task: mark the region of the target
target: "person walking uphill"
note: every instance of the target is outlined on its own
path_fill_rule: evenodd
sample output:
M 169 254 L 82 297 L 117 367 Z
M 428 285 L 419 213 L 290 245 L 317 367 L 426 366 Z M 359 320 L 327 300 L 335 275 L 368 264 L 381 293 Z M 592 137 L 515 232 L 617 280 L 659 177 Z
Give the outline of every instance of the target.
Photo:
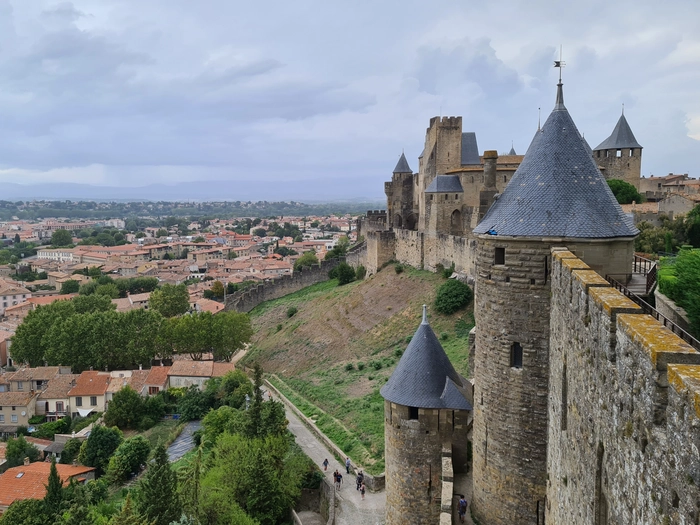
M 327 471 L 327 468 L 329 464 L 329 461 L 326 457 L 323 462 L 324 471 Z
M 350 461 L 349 457 L 346 457 L 346 463 L 345 461 L 346 469 L 346 473 L 349 474 L 350 472 L 351 461 Z

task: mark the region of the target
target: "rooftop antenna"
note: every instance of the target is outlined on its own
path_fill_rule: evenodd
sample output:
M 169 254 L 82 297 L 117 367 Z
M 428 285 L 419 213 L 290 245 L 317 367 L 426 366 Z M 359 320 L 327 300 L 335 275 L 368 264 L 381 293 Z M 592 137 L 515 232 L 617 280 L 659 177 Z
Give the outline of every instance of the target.
M 554 66 L 555 68 L 559 68 L 559 84 L 563 83 L 562 82 L 562 70 L 566 65 L 566 64 L 562 59 L 562 47 L 560 44 L 560 53 L 559 60 L 555 60 L 554 62 Z

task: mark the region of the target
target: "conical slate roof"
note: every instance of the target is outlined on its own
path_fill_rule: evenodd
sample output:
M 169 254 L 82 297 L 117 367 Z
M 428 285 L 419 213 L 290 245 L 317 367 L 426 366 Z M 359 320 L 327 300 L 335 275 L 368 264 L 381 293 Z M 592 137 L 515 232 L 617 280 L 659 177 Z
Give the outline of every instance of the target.
M 478 148 L 476 136 L 476 132 L 463 132 L 461 139 L 461 166 L 474 165 L 480 165 L 481 161 Z
M 437 175 L 431 182 L 427 189 L 426 188 L 425 193 L 463 193 L 463 189 L 458 175 Z
M 412 171 L 408 164 L 407 160 L 404 153 L 403 152 L 394 170 L 393 169 L 393 173 L 412 173 Z
M 517 155 L 516 150 L 515 152 L 514 147 L 513 144 L 508 154 L 509 155 Z
M 460 390 L 463 384 L 461 378 L 454 369 L 427 320 L 426 307 L 424 306 L 423 319 L 392 375 L 379 393 L 388 401 L 405 406 L 438 409 L 471 410 L 472 406 L 465 398 Z
M 595 151 L 600 150 L 631 148 L 643 148 L 637 141 L 623 113 L 619 119 L 611 135 L 596 148 Z
M 594 161 L 564 104 L 562 85 L 558 84 L 556 105 L 541 130 L 537 132 L 521 163 L 507 187 L 474 231 L 478 234 L 489 234 L 513 236 L 600 238 L 633 237 L 639 232 L 621 209 Z

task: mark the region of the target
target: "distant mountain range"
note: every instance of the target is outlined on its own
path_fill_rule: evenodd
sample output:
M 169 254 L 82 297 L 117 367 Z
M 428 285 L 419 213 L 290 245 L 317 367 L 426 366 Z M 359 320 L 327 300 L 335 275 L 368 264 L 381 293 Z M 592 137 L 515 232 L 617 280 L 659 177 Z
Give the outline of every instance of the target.
M 79 200 L 134 201 L 148 200 L 155 201 L 295 201 L 307 203 L 341 201 L 372 201 L 383 202 L 385 198 L 381 191 L 384 185 L 378 180 L 361 180 L 349 178 L 345 179 L 278 181 L 195 181 L 170 185 L 162 184 L 153 184 L 140 187 L 117 187 L 70 183 L 55 183 L 32 185 L 25 185 L 13 183 L 2 183 L 0 191 L 0 199 L 12 201 L 21 200 Z

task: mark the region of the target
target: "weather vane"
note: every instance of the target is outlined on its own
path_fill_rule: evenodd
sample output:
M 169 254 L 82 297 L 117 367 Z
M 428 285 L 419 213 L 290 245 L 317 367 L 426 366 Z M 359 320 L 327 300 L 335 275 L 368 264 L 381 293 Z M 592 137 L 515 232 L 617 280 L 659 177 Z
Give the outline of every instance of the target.
M 559 60 L 555 60 L 554 63 L 554 67 L 559 68 L 559 83 L 563 82 L 562 81 L 562 70 L 566 65 L 566 64 L 562 59 L 562 47 L 560 44 L 560 55 Z

